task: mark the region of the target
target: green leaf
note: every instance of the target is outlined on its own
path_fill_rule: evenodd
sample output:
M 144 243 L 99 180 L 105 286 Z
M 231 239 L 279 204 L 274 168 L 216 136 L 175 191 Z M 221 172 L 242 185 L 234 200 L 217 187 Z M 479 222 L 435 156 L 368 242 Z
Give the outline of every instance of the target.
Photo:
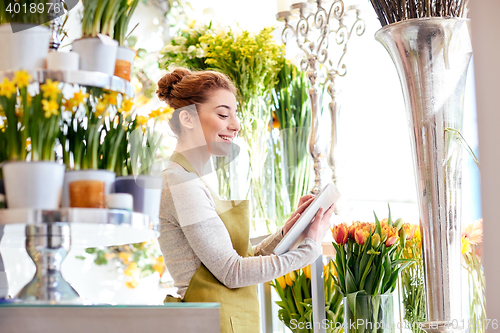
M 351 271 L 349 267 L 347 267 L 346 284 L 346 293 L 349 294 L 350 294 L 358 290 L 357 286 L 356 286 L 354 278 Z

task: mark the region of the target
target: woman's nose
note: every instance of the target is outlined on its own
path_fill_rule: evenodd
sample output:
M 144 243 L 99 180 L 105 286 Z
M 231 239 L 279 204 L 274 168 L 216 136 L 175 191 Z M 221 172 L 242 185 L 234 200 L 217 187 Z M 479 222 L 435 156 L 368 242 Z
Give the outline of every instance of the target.
M 237 133 L 240 129 L 240 126 L 239 121 L 237 117 L 230 117 L 232 118 L 232 122 L 231 122 L 229 127 L 230 129 L 236 131 Z

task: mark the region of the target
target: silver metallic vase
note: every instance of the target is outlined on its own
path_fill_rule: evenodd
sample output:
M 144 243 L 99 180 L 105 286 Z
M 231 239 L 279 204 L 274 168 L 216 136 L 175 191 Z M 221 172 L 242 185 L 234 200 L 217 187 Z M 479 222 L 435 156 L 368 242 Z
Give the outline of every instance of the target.
M 378 41 L 382 43 L 389 53 L 396 67 L 400 79 L 405 101 L 413 154 L 415 176 L 417 185 L 423 250 L 427 308 L 427 322 L 423 328 L 429 331 L 441 332 L 460 329 L 461 313 L 461 181 L 462 150 L 458 141 L 458 133 L 462 131 L 463 103 L 467 71 L 472 51 L 466 19 L 444 18 L 421 18 L 408 20 L 388 25 L 378 31 L 375 36 Z

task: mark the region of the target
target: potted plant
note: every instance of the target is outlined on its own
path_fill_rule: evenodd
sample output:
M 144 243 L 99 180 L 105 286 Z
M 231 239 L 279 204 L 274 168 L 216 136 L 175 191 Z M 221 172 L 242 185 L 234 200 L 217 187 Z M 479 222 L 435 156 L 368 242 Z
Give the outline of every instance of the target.
M 114 34 L 113 38 L 118 41 L 119 47 L 118 45 L 114 76 L 115 75 L 129 81 L 130 81 L 135 54 L 135 50 L 132 49 L 125 46 L 125 41 L 127 37 L 128 24 L 138 4 L 139 0 L 134 0 L 129 4 L 127 0 L 122 0 L 119 11 L 118 16 L 114 30 Z
M 72 98 L 64 102 L 66 113 L 62 123 L 59 139 L 63 147 L 63 160 L 67 168 L 64 182 L 62 202 L 62 207 L 70 207 L 70 183 L 80 181 L 98 181 L 104 183 L 104 192 L 102 196 L 99 192 L 93 194 L 103 197 L 99 206 L 104 206 L 104 196 L 110 194 L 115 180 L 114 170 L 106 170 L 102 165 L 101 143 L 106 121 L 109 121 L 109 113 L 116 109 L 119 97 L 116 92 L 93 89 L 90 94 L 83 91 L 76 92 Z M 92 187 L 90 183 L 79 183 L 83 186 L 90 186 L 97 191 L 99 187 Z
M 7 201 L 10 208 L 31 208 L 58 209 L 60 200 L 65 166 L 55 162 L 55 149 L 61 117 L 62 92 L 60 82 L 54 82 L 49 79 L 37 89 L 29 89 L 35 93 L 28 93 L 28 87 L 31 78 L 26 71 L 18 71 L 11 80 L 5 76 L 0 86 L 0 104 L 4 114 L 2 122 L 4 127 L 2 136 L 6 147 L 6 157 L 8 161 L 3 163 L 2 167 Z
M 153 174 L 156 154 L 163 137 L 162 133 L 167 120 L 175 109 L 168 107 L 151 111 L 148 116 L 137 115 L 133 120 L 128 137 L 128 141 L 130 145 L 128 167 L 129 176 L 117 177 L 115 184 L 115 192 L 120 193 L 130 193 L 133 197 L 134 211 L 144 213 L 149 215 L 151 219 L 158 220 L 160 204 L 162 183 L 162 178 Z
M 0 0 L 0 37 L 2 41 L 2 46 L 0 49 L 0 71 L 11 70 L 43 68 L 49 47 L 50 31 L 47 27 L 40 25 L 49 21 L 46 12 L 26 13 L 20 9 L 26 4 L 29 9 L 30 4 L 34 4 L 44 6 L 46 1 L 38 0 L 29 1 L 21 0 L 15 2 L 11 1 Z M 16 5 L 20 5 L 18 9 Z
M 79 54 L 80 60 L 80 69 L 88 71 L 96 71 L 104 73 L 111 76 L 114 74 L 118 42 L 112 39 L 116 20 L 122 0 L 84 0 L 83 3 L 84 8 L 82 22 L 82 38 L 73 42 L 73 50 Z

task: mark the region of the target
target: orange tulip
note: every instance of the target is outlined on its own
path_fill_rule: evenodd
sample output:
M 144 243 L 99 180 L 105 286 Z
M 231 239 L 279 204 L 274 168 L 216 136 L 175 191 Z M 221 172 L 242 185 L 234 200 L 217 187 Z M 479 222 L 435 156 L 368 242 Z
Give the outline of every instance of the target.
M 342 224 L 334 226 L 332 229 L 332 234 L 335 242 L 340 245 L 345 245 L 347 242 L 349 234 L 348 228 L 346 224 L 342 222 Z
M 285 276 L 281 276 L 276 279 L 277 280 L 279 284 L 282 289 L 285 289 L 287 285 L 286 283 Z
M 354 234 L 354 238 L 357 244 L 359 245 L 363 245 L 366 241 L 369 235 L 369 231 L 361 227 L 358 227 L 355 232 Z
M 408 223 L 406 223 L 403 225 L 403 229 L 405 233 L 406 237 L 407 240 L 411 240 L 413 238 L 418 227 L 418 225 L 412 225 Z
M 311 279 L 311 266 L 309 265 L 303 268 L 304 275 L 307 277 L 305 278 Z
M 386 230 L 387 232 L 387 238 L 385 242 L 385 244 L 388 248 L 389 247 L 395 244 L 398 239 L 399 239 L 398 230 L 394 228 L 389 226 Z

